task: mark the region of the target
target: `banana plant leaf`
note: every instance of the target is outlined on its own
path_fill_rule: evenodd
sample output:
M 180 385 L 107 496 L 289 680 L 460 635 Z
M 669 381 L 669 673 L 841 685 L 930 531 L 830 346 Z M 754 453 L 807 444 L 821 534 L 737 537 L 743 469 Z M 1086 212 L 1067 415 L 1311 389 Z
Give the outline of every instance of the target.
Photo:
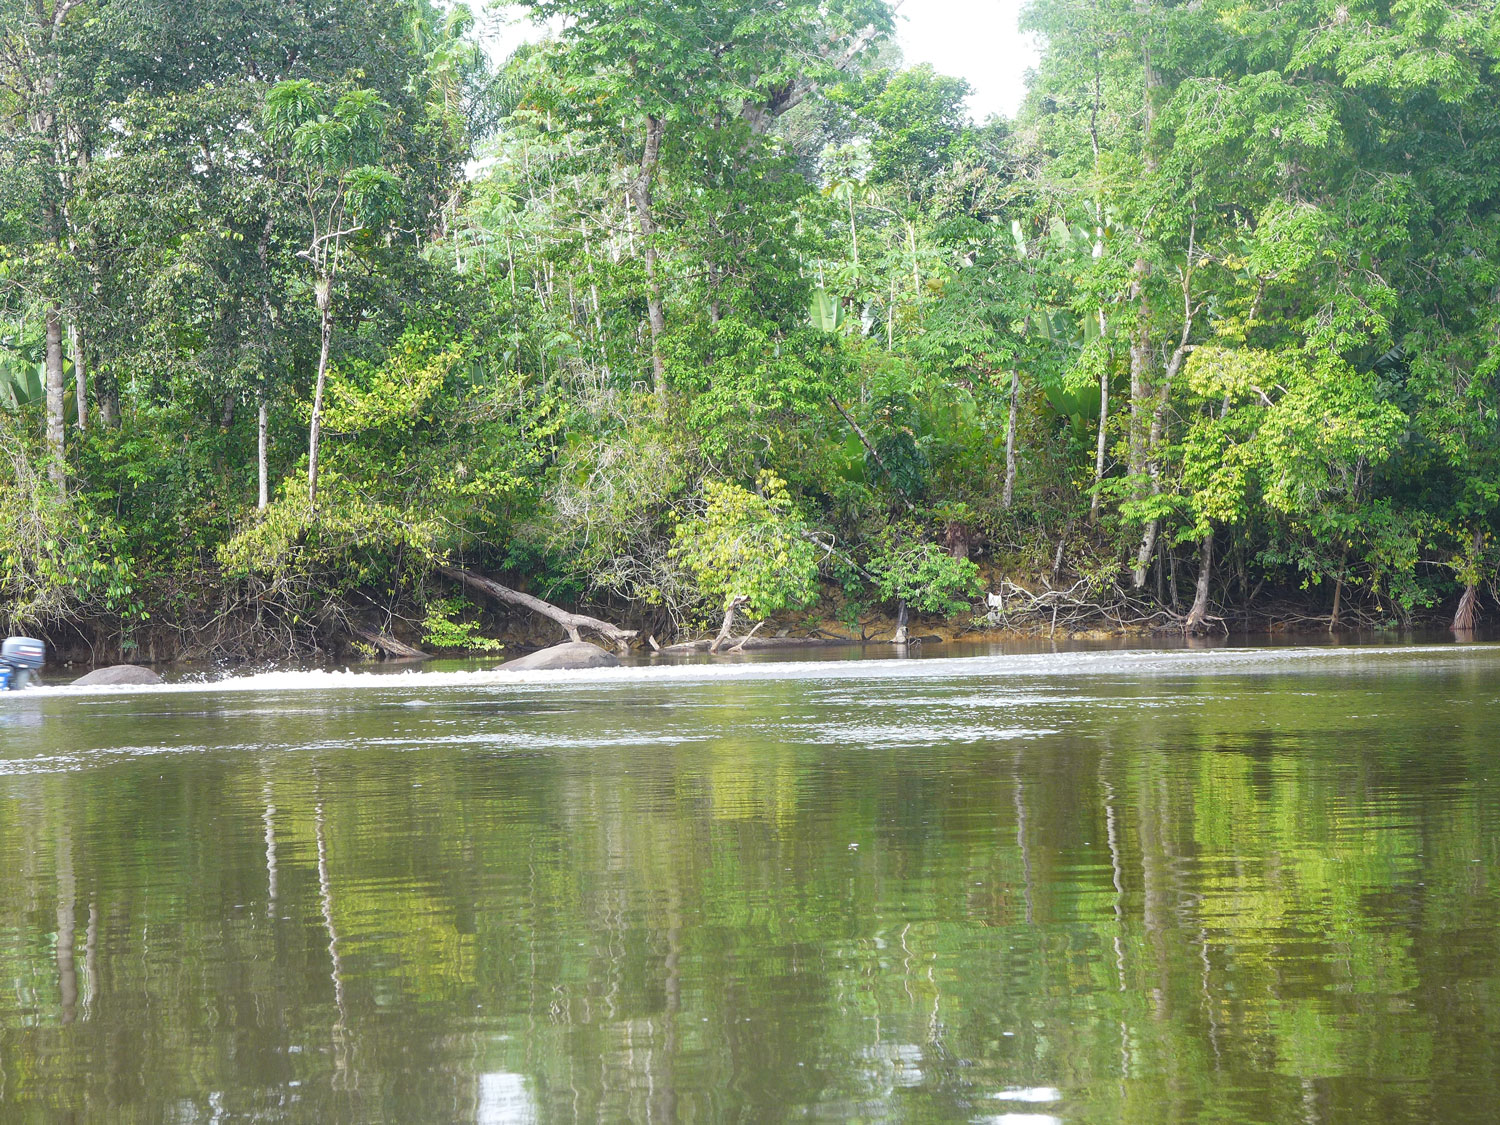
M 41 401 L 44 393 L 44 366 L 40 349 L 34 342 L 19 341 L 11 336 L 0 341 L 0 408 L 13 409 Z
M 863 444 L 856 435 L 850 433 L 835 455 L 836 470 L 840 478 L 851 483 L 867 483 L 870 478 L 866 465 L 867 454 Z
M 821 331 L 830 333 L 838 331 L 843 325 L 845 318 L 845 311 L 841 302 L 822 287 L 818 287 L 813 290 L 810 306 L 810 317 L 812 325 Z
M 45 397 L 45 366 L 42 343 L 37 340 L 20 340 L 12 336 L 0 338 L 0 409 L 13 410 L 41 403 Z M 72 414 L 72 361 L 65 356 L 64 366 L 65 409 Z
M 1050 408 L 1057 414 L 1070 420 L 1075 429 L 1086 428 L 1097 418 L 1100 405 L 1100 393 L 1097 385 L 1069 386 L 1064 380 L 1053 378 L 1042 378 L 1039 384 Z

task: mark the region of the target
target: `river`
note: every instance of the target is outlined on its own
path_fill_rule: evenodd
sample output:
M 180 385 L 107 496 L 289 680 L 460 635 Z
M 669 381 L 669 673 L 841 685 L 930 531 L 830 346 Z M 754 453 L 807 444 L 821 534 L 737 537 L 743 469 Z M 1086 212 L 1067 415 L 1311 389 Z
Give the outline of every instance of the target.
M 0 1120 L 144 1122 L 959 1121 L 1027 1125 L 1096 1122 L 1494 1122 L 1500 1096 L 1500 645 L 1096 652 L 636 668 L 525 676 L 484 671 L 286 673 L 156 689 L 32 690 L 0 703 Z

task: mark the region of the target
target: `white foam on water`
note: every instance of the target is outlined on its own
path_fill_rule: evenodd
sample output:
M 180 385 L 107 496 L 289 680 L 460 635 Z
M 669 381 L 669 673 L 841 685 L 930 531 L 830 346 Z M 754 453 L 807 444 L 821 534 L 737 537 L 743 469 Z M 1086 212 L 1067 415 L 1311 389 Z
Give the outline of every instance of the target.
M 408 693 L 405 705 L 420 706 L 427 701 L 419 693 L 480 688 L 541 689 L 556 687 L 597 687 L 793 679 L 811 681 L 928 680 L 997 677 L 1123 676 L 1128 677 L 1274 674 L 1302 669 L 1331 672 L 1375 671 L 1386 661 L 1456 664 L 1500 660 L 1500 644 L 1449 645 L 1107 651 L 987 656 L 925 657 L 919 659 L 762 662 L 747 664 L 684 664 L 632 665 L 603 669 L 511 672 L 499 670 L 381 673 L 347 670 L 275 671 L 219 679 L 157 685 L 32 686 L 17 694 L 20 700 L 62 697 L 80 700 L 157 695 L 371 691 Z

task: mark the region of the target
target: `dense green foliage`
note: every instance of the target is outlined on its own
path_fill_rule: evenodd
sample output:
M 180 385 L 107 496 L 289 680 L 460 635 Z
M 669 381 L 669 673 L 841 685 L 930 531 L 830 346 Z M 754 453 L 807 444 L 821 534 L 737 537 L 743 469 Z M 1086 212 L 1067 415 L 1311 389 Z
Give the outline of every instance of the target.
M 1297 602 L 1302 615 L 1391 624 L 1442 611 L 1469 625 L 1493 599 L 1500 478 L 1495 341 L 1500 330 L 1500 26 L 1490 3 L 1244 5 L 1034 1 L 1026 16 L 1046 51 L 1017 119 L 970 122 L 962 80 L 897 64 L 884 0 L 537 0 L 530 9 L 563 30 L 492 66 L 464 9 L 334 3 L 316 20 L 273 0 L 145 9 L 119 0 L 0 1 L 0 624 L 135 643 L 155 629 L 196 650 L 234 655 L 325 646 L 351 611 L 423 622 L 451 591 L 434 568 L 454 561 L 666 631 L 696 622 L 736 584 L 680 539 L 719 498 L 797 515 L 799 541 L 847 603 L 965 617 L 982 585 L 964 559 L 1025 585 L 1077 573 L 1093 601 L 1198 626 Z M 811 594 L 800 571 L 778 576 L 797 597 L 748 596 L 764 614 Z

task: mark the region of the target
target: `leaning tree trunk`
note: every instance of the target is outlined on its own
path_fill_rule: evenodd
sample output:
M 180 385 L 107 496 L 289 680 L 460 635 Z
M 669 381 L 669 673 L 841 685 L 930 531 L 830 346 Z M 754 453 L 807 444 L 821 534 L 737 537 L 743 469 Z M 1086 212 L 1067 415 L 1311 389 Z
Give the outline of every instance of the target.
M 905 646 L 908 642 L 908 604 L 903 600 L 899 603 L 896 630 L 891 643 L 896 645 Z
M 65 451 L 64 382 L 64 365 L 60 311 L 56 305 L 48 305 L 45 316 L 45 357 L 46 449 L 49 460 L 49 477 L 53 485 L 60 490 L 64 486 L 66 474 Z
M 869 455 L 875 462 L 909 512 L 915 513 L 915 506 L 892 474 L 884 459 L 855 419 L 836 398 L 830 394 L 828 400 L 851 428 Z
M 350 622 L 347 626 L 350 632 L 387 657 L 403 660 L 423 660 L 431 658 L 428 654 L 389 635 Z
M 1184 632 L 1189 633 L 1198 633 L 1206 631 L 1207 614 L 1214 561 L 1214 534 L 1211 528 L 1201 541 L 1200 552 L 1200 567 L 1195 594 L 1195 598 L 1184 624 Z
M 316 287 L 316 298 L 320 313 L 321 342 L 309 436 L 309 448 L 308 493 L 310 506 L 315 505 L 317 497 L 319 457 L 322 411 L 331 336 L 331 279 L 324 278 L 318 281 Z
M 629 641 L 637 636 L 637 631 L 622 629 L 608 622 L 586 615 L 569 612 L 538 598 L 510 588 L 464 568 L 453 566 L 438 566 L 438 573 L 475 589 L 496 600 L 521 607 L 552 620 L 562 627 L 573 641 L 581 640 L 581 631 L 586 630 L 595 633 L 616 644 L 622 651 L 627 649 Z

